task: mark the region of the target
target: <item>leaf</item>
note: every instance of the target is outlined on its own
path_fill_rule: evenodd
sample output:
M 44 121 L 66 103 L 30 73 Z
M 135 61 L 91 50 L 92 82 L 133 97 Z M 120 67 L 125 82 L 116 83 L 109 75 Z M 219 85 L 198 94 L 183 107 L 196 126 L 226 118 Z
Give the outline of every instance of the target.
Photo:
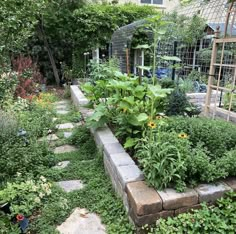
M 128 137 L 126 140 L 125 145 L 124 143 L 124 148 L 129 148 L 134 146 L 135 145 L 136 145 L 138 138 L 134 138 Z
M 143 44 L 145 45 L 139 45 L 134 48 L 135 49 L 149 49 L 151 47 L 147 44 Z
M 137 116 L 137 120 L 140 122 L 146 121 L 148 119 L 148 115 L 146 113 L 142 113 Z

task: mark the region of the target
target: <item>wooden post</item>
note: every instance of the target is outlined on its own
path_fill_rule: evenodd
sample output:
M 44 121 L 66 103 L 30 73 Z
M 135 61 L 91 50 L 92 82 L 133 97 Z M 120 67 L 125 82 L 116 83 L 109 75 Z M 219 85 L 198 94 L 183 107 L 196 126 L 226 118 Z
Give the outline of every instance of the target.
M 211 60 L 210 70 L 209 72 L 208 85 L 206 98 L 204 111 L 204 115 L 207 116 L 209 115 L 210 106 L 211 102 L 212 90 L 211 84 L 212 86 L 214 78 L 215 74 L 215 66 L 217 55 L 218 45 L 214 39 L 213 46 Z M 219 35 L 219 28 L 218 26 L 215 32 L 215 39 L 217 39 Z

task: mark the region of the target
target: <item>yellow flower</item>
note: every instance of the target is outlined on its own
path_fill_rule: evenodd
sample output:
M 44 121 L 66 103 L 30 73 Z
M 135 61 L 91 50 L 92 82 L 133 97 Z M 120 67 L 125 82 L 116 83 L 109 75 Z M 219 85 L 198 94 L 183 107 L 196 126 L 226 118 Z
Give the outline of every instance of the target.
M 152 121 L 151 120 L 148 124 L 149 127 L 153 129 L 156 128 L 156 124 Z
M 184 139 L 188 138 L 188 135 L 184 133 L 182 133 L 178 135 L 178 137 Z

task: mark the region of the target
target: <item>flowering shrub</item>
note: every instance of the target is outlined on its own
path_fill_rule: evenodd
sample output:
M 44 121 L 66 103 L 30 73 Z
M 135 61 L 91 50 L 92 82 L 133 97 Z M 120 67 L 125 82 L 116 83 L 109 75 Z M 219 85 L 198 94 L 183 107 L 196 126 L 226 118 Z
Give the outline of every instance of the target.
M 28 55 L 28 58 L 21 55 L 15 59 L 12 59 L 13 69 L 17 72 L 18 76 L 18 84 L 15 91 L 15 96 L 17 97 L 26 98 L 30 95 L 34 94 L 38 88 L 38 84 L 42 83 L 43 79 L 41 74 L 38 69 L 37 66 Z
M 41 176 L 38 181 L 32 180 L 28 180 L 24 182 L 19 182 L 19 181 L 12 183 L 7 183 L 7 187 L 0 191 L 0 203 L 10 203 L 11 216 L 14 217 L 17 215 L 22 215 L 27 216 L 31 214 L 33 210 L 40 207 L 41 204 L 43 200 L 51 194 L 51 184 L 47 181 L 45 177 Z M 22 174 L 18 174 L 19 178 Z
M 43 108 L 53 109 L 52 108 L 52 103 L 56 101 L 57 99 L 57 98 L 54 94 L 48 93 L 40 93 L 38 97 L 34 96 L 32 99 L 34 100 L 35 104 Z

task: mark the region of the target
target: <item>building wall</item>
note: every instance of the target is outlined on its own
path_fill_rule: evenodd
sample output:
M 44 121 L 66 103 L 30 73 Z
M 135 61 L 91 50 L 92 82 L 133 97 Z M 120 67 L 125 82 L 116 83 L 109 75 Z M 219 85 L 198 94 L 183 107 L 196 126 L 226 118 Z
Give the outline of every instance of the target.
M 154 7 L 162 9 L 168 12 L 171 11 L 178 6 L 180 5 L 179 0 L 163 0 L 163 5 L 151 4 L 146 4 L 148 5 L 152 5 Z M 130 3 L 138 4 L 139 5 L 143 5 L 145 4 L 141 3 L 141 0 L 118 0 L 119 4 Z M 112 0 L 109 0 L 109 2 L 112 2 Z

